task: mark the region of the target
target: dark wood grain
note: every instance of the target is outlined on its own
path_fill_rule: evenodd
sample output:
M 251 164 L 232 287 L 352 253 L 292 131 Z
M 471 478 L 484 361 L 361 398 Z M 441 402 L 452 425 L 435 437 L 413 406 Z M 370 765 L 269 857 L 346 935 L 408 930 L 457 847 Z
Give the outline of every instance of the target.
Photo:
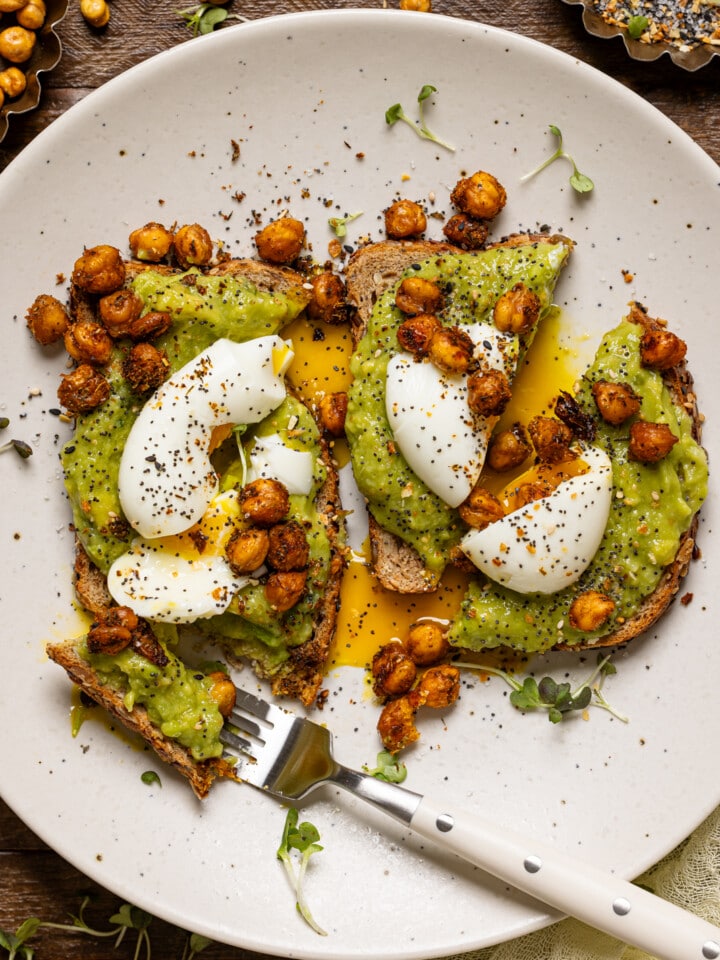
M 620 39 L 603 40 L 587 35 L 581 23 L 580 9 L 557 0 L 482 0 L 434 0 L 434 12 L 479 20 L 543 41 L 607 73 L 647 100 L 682 128 L 714 159 L 720 162 L 720 57 L 694 75 L 680 70 L 666 57 L 645 65 L 629 59 Z M 100 32 L 89 29 L 79 13 L 78 0 L 70 0 L 69 12 L 59 28 L 64 50 L 60 65 L 45 78 L 41 107 L 29 114 L 11 119 L 10 130 L 0 148 L 0 170 L 7 166 L 37 134 L 96 87 L 160 51 L 186 41 L 191 36 L 176 13 L 183 0 L 112 0 L 112 18 L 108 27 Z M 87 919 L 105 929 L 108 917 L 120 906 L 117 899 L 51 852 L 0 800 L 0 928 L 13 931 L 29 915 L 63 923 L 69 914 L 76 913 L 85 894 L 92 896 Z M 42 929 L 32 942 L 39 960 L 120 959 L 134 956 L 134 939 L 129 936 L 117 950 L 110 941 Z M 232 0 L 229 10 L 253 18 L 313 8 L 378 7 L 381 0 L 320 0 L 311 4 L 308 0 L 243 0 Z M 153 960 L 181 960 L 187 933 L 154 919 L 150 927 Z M 217 945 L 202 953 L 207 960 L 250 960 L 258 955 Z

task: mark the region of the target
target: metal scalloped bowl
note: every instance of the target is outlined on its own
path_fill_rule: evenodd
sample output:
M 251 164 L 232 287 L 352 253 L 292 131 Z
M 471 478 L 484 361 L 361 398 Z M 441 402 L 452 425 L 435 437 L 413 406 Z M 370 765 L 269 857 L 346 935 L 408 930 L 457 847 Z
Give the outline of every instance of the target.
M 16 98 L 6 100 L 0 109 L 0 143 L 4 138 L 8 129 L 10 116 L 25 113 L 37 107 L 40 101 L 41 91 L 40 75 L 53 69 L 61 59 L 62 45 L 55 29 L 67 12 L 68 0 L 47 0 L 46 6 L 47 10 L 44 24 L 37 32 L 37 41 L 31 59 L 20 68 L 26 73 L 27 85 L 23 94 Z
M 588 0 L 562 0 L 569 5 L 579 5 L 583 7 L 583 24 L 590 34 L 605 39 L 621 36 L 627 51 L 631 58 L 641 61 L 654 61 L 667 53 L 676 65 L 688 71 L 695 71 L 706 65 L 712 58 L 720 54 L 720 46 L 706 43 L 700 43 L 690 48 L 679 47 L 669 42 L 658 42 L 650 43 L 635 39 L 629 36 L 627 29 L 607 22 Z

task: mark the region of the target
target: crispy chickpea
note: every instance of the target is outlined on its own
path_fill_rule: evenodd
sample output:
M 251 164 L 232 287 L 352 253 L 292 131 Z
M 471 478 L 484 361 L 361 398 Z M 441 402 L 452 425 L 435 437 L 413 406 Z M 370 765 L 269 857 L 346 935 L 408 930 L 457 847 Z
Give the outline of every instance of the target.
M 640 399 L 628 384 L 620 382 L 611 382 L 604 380 L 598 380 L 592 384 L 592 394 L 600 414 L 605 421 L 616 426 L 621 424 L 639 412 L 641 404 Z
M 530 437 L 540 461 L 544 463 L 558 463 L 575 458 L 569 448 L 573 440 L 573 434 L 569 427 L 556 418 L 537 416 L 532 419 L 527 427 Z
M 88 248 L 75 263 L 71 280 L 82 290 L 92 294 L 108 294 L 123 286 L 126 275 L 125 265 L 119 250 L 112 246 L 103 244 Z
M 381 698 L 396 697 L 406 693 L 410 690 L 415 681 L 417 672 L 415 663 L 409 656 L 402 643 L 394 641 L 382 646 L 373 657 L 371 668 L 373 679 L 373 689 L 376 695 Z
M 640 341 L 640 355 L 642 364 L 647 367 L 658 370 L 666 370 L 680 363 L 685 357 L 687 349 L 686 343 L 673 333 L 667 330 L 658 327 L 645 330 Z
M 324 271 L 313 276 L 310 281 L 312 288 L 311 299 L 307 307 L 307 313 L 311 320 L 324 322 L 333 325 L 342 324 L 346 320 L 345 297 L 345 287 L 341 278 L 336 274 L 330 271 Z
M 410 696 L 410 701 L 418 706 L 425 706 L 435 709 L 442 709 L 455 703 L 459 697 L 460 689 L 460 672 L 458 668 L 449 664 L 439 664 L 439 665 L 428 668 L 421 677 L 417 686 Z
M 129 337 L 134 340 L 144 340 L 155 339 L 168 331 L 172 325 L 172 318 L 171 314 L 165 311 L 151 311 L 130 321 L 127 332 Z
M 673 434 L 667 424 L 637 421 L 630 426 L 630 441 L 628 451 L 630 459 L 645 463 L 654 463 L 663 459 L 678 441 L 678 437 Z
M 273 479 L 259 478 L 246 485 L 240 492 L 239 497 L 240 506 L 244 516 L 257 526 L 269 527 L 284 520 L 289 510 L 289 495 L 285 486 L 280 482 Z
M 400 282 L 396 293 L 395 304 L 399 310 L 410 316 L 421 314 L 434 314 L 442 309 L 444 301 L 443 293 L 436 284 L 429 280 L 419 277 L 407 277 Z
M 92 26 L 99 29 L 107 25 L 111 16 L 109 6 L 105 0 L 80 0 L 80 11 L 85 20 Z
M 189 224 L 179 228 L 173 238 L 173 245 L 175 256 L 180 266 L 184 269 L 194 266 L 206 266 L 213 256 L 213 246 L 211 238 L 207 230 L 199 224 Z
M 416 359 L 420 359 L 427 354 L 430 342 L 434 334 L 443 328 L 441 322 L 435 315 L 422 313 L 408 318 L 401 323 L 397 331 L 397 338 L 401 347 L 413 355 Z
M 294 218 L 284 217 L 270 223 L 262 230 L 256 234 L 255 241 L 259 256 L 263 259 L 276 264 L 289 264 L 296 260 L 301 253 L 305 238 L 305 229 L 302 223 Z
M 296 605 L 304 593 L 307 577 L 307 570 L 300 571 L 281 571 L 273 572 L 267 579 L 264 590 L 268 602 L 279 612 L 284 612 Z
M 118 338 L 127 336 L 130 324 L 140 316 L 144 307 L 142 299 L 131 288 L 122 288 L 101 298 L 98 302 L 98 314 L 103 324 L 111 337 Z
M 92 653 L 116 654 L 129 645 L 138 626 L 138 619 L 136 614 L 127 606 L 109 607 L 98 615 L 97 620 L 90 627 L 87 638 L 87 649 Z
M 384 747 L 393 754 L 397 753 L 413 742 L 417 741 L 420 735 L 415 725 L 415 708 L 405 696 L 389 701 L 384 707 L 380 715 L 377 726 Z
M 442 327 L 432 335 L 428 347 L 427 355 L 431 362 L 441 370 L 447 373 L 456 374 L 466 372 L 471 364 L 475 347 L 474 343 L 468 334 L 459 327 Z
M 106 365 L 110 359 L 112 352 L 112 340 L 103 325 L 93 320 L 81 320 L 67 328 L 64 337 L 64 343 L 67 351 L 76 361 Z
M 76 414 L 84 413 L 94 409 L 106 401 L 110 395 L 111 390 L 110 385 L 106 378 L 89 364 L 81 364 L 72 372 L 62 376 L 57 393 L 60 403 L 70 412 Z
M 0 90 L 9 98 L 14 98 L 21 95 L 26 90 L 27 83 L 26 77 L 22 70 L 16 67 L 8 67 L 0 72 Z
M 467 250 L 482 249 L 487 241 L 489 230 L 487 224 L 463 213 L 459 213 L 452 216 L 443 227 L 443 232 L 448 241 Z
M 132 255 L 138 260 L 150 262 L 159 262 L 167 256 L 173 244 L 173 232 L 160 223 L 152 221 L 147 223 L 142 227 L 132 231 L 129 237 L 129 244 Z
M 502 332 L 509 332 L 520 335 L 529 333 L 538 322 L 540 310 L 540 302 L 536 294 L 531 291 L 522 283 L 518 282 L 512 288 L 501 295 L 496 302 L 493 311 L 493 324 Z
M 400 0 L 399 9 L 403 10 L 421 12 L 432 12 L 432 7 L 431 0 Z
M 27 2 L 27 0 L 0 0 L 0 14 L 5 13 L 12 13 L 21 9 Z
M 153 631 L 148 621 L 139 618 L 137 628 L 132 632 L 131 645 L 132 649 L 144 657 L 156 666 L 166 666 L 169 661 L 166 653 L 162 645 Z
M 468 178 L 460 179 L 451 193 L 451 202 L 462 212 L 479 219 L 491 219 L 498 215 L 505 205 L 507 197 L 505 189 L 493 175 L 483 171 L 478 171 Z
M 424 210 L 418 203 L 406 199 L 402 199 L 393 203 L 385 212 L 384 218 L 387 236 L 393 239 L 402 239 L 419 236 L 427 229 L 427 220 Z
M 345 422 L 348 405 L 347 393 L 337 392 L 323 395 L 318 404 L 318 414 L 321 426 L 325 432 L 334 437 L 341 437 L 345 431 Z
M 503 371 L 494 369 L 472 374 L 468 379 L 468 404 L 471 411 L 484 417 L 499 416 L 503 413 L 512 396 L 509 380 Z
M 450 652 L 450 645 L 447 639 L 445 631 L 439 622 L 430 620 L 420 620 L 411 626 L 405 640 L 405 647 L 409 656 L 416 665 L 423 666 L 434 664 L 443 659 Z
M 269 545 L 266 561 L 276 570 L 284 571 L 303 570 L 309 563 L 309 547 L 304 528 L 296 519 L 274 525 L 269 532 Z
M 498 472 L 506 472 L 520 466 L 533 451 L 526 430 L 520 423 L 516 422 L 508 429 L 498 432 L 492 439 L 489 445 L 487 459 L 489 467 Z
M 46 11 L 44 0 L 29 0 L 29 2 L 17 12 L 16 17 L 18 24 L 27 29 L 36 31 L 40 29 L 45 21 Z
M 24 63 L 32 56 L 36 42 L 36 33 L 21 26 L 11 26 L 0 32 L 0 56 L 14 64 Z
M 211 697 L 217 703 L 220 714 L 224 717 L 228 717 L 232 711 L 235 705 L 237 692 L 235 685 L 230 677 L 223 670 L 217 670 L 207 674 L 208 679 L 213 681 L 209 691 Z
M 236 530 L 229 539 L 226 548 L 226 555 L 233 572 L 237 574 L 246 574 L 251 573 L 263 565 L 269 548 L 269 536 L 266 528 L 252 527 L 244 530 Z
M 539 479 L 522 483 L 515 488 L 513 497 L 516 510 L 530 503 L 541 499 L 551 494 L 555 488 L 549 481 Z
M 576 597 L 569 609 L 568 618 L 571 626 L 575 629 L 587 632 L 597 630 L 609 619 L 615 608 L 615 603 L 610 597 L 597 591 L 589 590 Z
M 505 516 L 505 511 L 501 502 L 490 491 L 477 484 L 463 503 L 459 506 L 458 511 L 465 523 L 476 529 L 482 529 Z
M 34 338 L 42 345 L 48 345 L 56 342 L 62 338 L 70 325 L 70 319 L 64 305 L 52 295 L 40 294 L 34 301 L 27 313 L 26 318 L 28 327 Z
M 143 342 L 133 345 L 123 363 L 123 375 L 135 393 L 142 394 L 158 388 L 164 381 L 169 371 L 169 362 L 166 355 L 151 344 Z

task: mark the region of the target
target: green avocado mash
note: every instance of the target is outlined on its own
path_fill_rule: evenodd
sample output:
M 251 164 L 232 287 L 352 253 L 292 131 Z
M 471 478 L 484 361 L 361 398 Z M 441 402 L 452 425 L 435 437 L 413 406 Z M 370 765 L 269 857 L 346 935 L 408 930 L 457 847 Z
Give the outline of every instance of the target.
M 674 560 L 680 540 L 706 496 L 708 472 L 706 455 L 693 437 L 691 417 L 673 404 L 660 373 L 641 366 L 639 349 L 642 327 L 626 320 L 604 337 L 593 363 L 582 380 L 577 399 L 588 413 L 597 413 L 590 390 L 595 380 L 624 381 L 643 399 L 639 417 L 650 422 L 665 422 L 679 439 L 665 459 L 651 465 L 628 460 L 628 423 L 614 427 L 597 418 L 596 444 L 607 452 L 612 462 L 614 494 L 604 537 L 596 557 L 575 584 L 552 595 L 523 595 L 479 578 L 471 584 L 461 610 L 450 627 L 449 638 L 453 645 L 474 650 L 505 646 L 528 652 L 543 651 L 559 643 L 570 645 L 605 635 L 634 614 L 640 602 L 654 591 L 666 566 Z M 569 624 L 567 612 L 576 595 L 590 589 L 609 595 L 616 604 L 611 618 L 596 633 L 575 631 Z
M 399 281 L 379 298 L 372 312 L 367 329 L 350 363 L 354 381 L 348 393 L 346 428 L 356 482 L 379 525 L 413 546 L 430 572 L 439 580 L 451 552 L 466 529 L 456 510 L 447 505 L 416 476 L 395 446 L 385 407 L 385 382 L 388 363 L 398 351 L 397 328 L 405 317 L 395 306 L 395 296 Z M 555 282 L 570 252 L 570 243 L 547 240 L 516 246 L 505 246 L 474 253 L 437 256 L 416 265 L 404 273 L 434 280 L 445 293 L 445 306 L 438 317 L 449 325 L 492 322 L 492 308 L 500 295 L 521 281 L 539 297 L 541 304 L 540 323 L 551 306 Z M 519 343 L 520 358 L 529 345 L 527 338 Z

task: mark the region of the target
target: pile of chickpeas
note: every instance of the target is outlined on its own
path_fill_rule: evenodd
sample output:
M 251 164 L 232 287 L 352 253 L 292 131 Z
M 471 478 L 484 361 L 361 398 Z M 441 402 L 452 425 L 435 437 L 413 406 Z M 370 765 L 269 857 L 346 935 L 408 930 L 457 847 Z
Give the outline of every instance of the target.
M 0 107 L 8 99 L 16 99 L 26 90 L 27 82 L 22 66 L 31 58 L 37 43 L 37 32 L 44 24 L 46 16 L 45 0 L 0 0 L 0 89 Z

